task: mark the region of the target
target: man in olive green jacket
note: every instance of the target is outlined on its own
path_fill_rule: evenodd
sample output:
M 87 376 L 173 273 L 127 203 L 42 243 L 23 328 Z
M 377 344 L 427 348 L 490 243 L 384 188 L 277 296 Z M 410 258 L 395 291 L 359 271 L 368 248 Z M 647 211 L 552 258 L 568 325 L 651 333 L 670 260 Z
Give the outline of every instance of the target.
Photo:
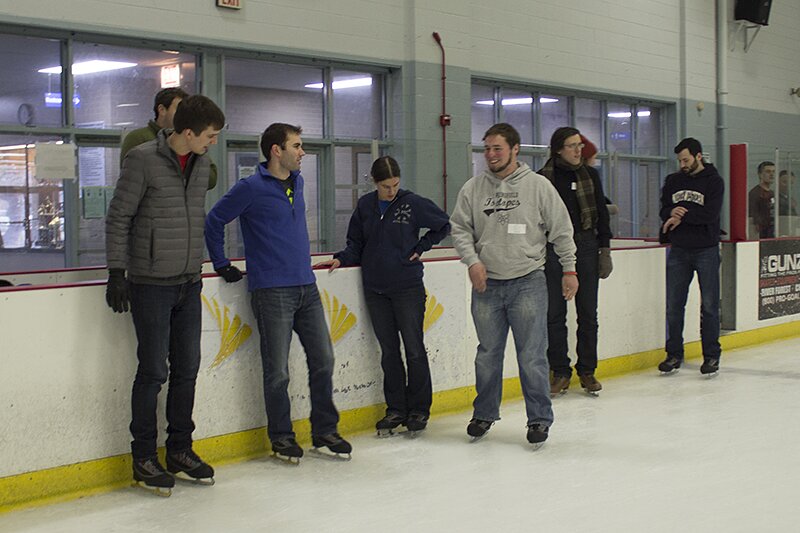
M 154 101 L 154 109 L 155 119 L 149 121 L 147 126 L 129 132 L 124 138 L 121 146 L 120 161 L 120 166 L 131 149 L 144 143 L 156 139 L 157 134 L 161 129 L 174 127 L 173 120 L 178 104 L 188 95 L 181 87 L 163 89 L 156 94 Z M 217 178 L 217 167 L 211 160 L 210 165 L 210 175 L 207 189 L 211 190 L 216 186 Z

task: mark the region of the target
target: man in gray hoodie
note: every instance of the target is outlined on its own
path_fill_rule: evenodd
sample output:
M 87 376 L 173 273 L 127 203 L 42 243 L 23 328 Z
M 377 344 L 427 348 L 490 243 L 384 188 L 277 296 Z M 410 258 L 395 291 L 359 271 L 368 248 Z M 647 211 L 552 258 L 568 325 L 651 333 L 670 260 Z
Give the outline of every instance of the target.
M 549 391 L 549 371 L 547 357 L 547 290 L 544 272 L 547 242 L 552 242 L 563 271 L 562 286 L 564 298 L 570 301 L 578 290 L 572 225 L 567 209 L 549 180 L 531 170 L 527 164 L 518 161 L 520 138 L 513 126 L 501 122 L 488 129 L 483 139 L 488 170 L 468 181 L 460 190 L 451 220 L 453 241 L 457 251 L 469 270 L 469 277 L 473 287 L 471 309 L 479 343 L 475 362 L 477 396 L 473 404 L 475 410 L 466 432 L 474 439 L 482 437 L 499 418 L 499 408 L 502 395 L 502 371 L 509 326 L 514 336 L 521 385 L 527 412 L 527 440 L 538 447 L 547 439 L 553 415 Z

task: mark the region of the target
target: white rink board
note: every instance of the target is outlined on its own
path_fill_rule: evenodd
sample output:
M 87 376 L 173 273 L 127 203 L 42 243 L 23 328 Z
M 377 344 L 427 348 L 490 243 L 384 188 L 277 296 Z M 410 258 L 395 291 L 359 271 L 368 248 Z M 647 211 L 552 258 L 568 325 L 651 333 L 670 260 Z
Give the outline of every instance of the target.
M 127 453 L 129 449 L 130 390 L 135 370 L 135 337 L 130 316 L 111 313 L 104 301 L 105 284 L 46 289 L 0 291 L 0 328 L 3 371 L 0 375 L 0 455 L 0 477 Z M 203 312 L 202 363 L 197 387 L 195 439 L 200 439 L 265 426 L 258 336 L 244 282 L 226 285 L 219 277 L 205 278 L 203 296 L 228 308 L 231 321 L 236 314 L 254 330 L 250 338 L 218 366 L 211 368 L 222 341 L 218 324 L 206 307 Z M 612 251 L 615 269 L 610 279 L 601 281 L 599 312 L 599 359 L 663 349 L 665 334 L 665 248 Z M 477 342 L 469 309 L 471 290 L 464 266 L 455 259 L 426 262 L 426 286 L 431 297 L 444 307 L 441 316 L 426 333 L 435 392 L 474 385 L 474 358 Z M 316 271 L 320 293 L 327 291 L 356 316 L 355 325 L 336 342 L 335 402 L 342 411 L 382 403 L 382 376 L 377 345 L 363 304 L 358 267 L 334 272 Z M 795 316 L 759 322 L 756 317 L 758 243 L 740 243 L 738 281 L 739 285 L 738 332 L 795 320 Z M 290 390 L 294 419 L 306 418 L 309 412 L 306 367 L 302 350 L 296 337 L 292 343 Z M 685 341 L 699 340 L 699 294 L 694 284 L 687 304 Z M 518 375 L 510 336 L 504 373 L 507 378 Z M 574 305 L 570 305 L 570 338 L 574 339 Z

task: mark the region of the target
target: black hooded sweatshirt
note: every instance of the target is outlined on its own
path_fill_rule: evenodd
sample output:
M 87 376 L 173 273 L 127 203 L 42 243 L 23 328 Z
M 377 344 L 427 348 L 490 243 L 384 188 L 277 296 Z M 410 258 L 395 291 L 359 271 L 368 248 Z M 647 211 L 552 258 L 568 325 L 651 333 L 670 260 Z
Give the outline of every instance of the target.
M 663 224 L 669 218 L 673 208 L 679 206 L 684 207 L 688 210 L 677 227 L 670 230 L 666 236 L 673 246 L 688 248 L 704 248 L 718 245 L 720 240 L 720 213 L 723 201 L 724 183 L 713 164 L 707 163 L 702 171 L 693 176 L 680 171 L 667 176 L 662 191 L 660 216 Z

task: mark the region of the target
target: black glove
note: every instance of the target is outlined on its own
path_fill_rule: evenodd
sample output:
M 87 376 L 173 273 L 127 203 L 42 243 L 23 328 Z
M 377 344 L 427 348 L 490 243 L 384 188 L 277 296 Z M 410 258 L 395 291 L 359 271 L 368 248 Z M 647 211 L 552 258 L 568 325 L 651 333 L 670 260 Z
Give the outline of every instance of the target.
M 108 305 L 112 308 L 114 312 L 122 313 L 129 311 L 129 303 L 130 299 L 128 283 L 125 277 L 125 269 L 110 269 L 106 292 L 106 300 Z
M 600 279 L 605 279 L 609 277 L 613 269 L 613 265 L 610 253 L 610 249 L 605 247 L 599 249 L 598 270 Z
M 214 270 L 227 282 L 231 283 L 239 281 L 243 278 L 242 272 L 238 268 L 230 264 L 228 265 Z

